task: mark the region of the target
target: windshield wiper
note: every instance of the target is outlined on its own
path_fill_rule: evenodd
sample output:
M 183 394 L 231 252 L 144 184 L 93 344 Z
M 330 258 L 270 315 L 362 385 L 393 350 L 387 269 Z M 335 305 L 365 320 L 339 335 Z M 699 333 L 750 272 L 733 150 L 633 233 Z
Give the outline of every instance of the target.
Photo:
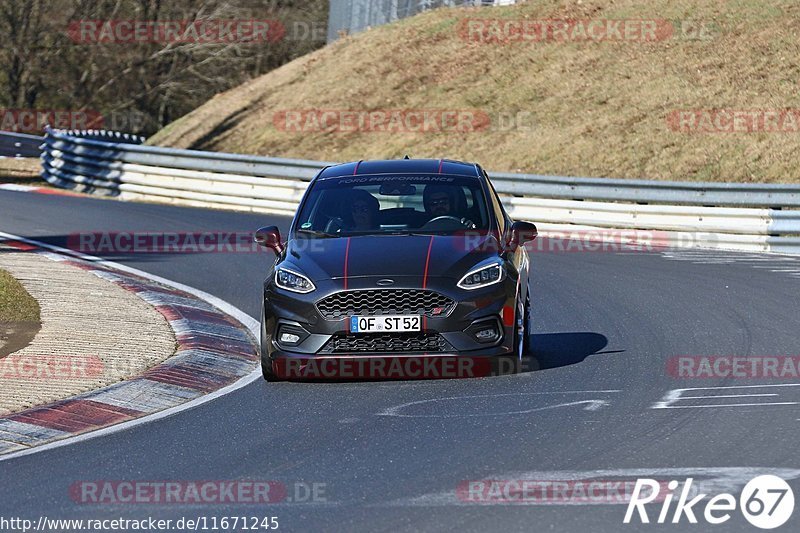
M 431 235 L 431 233 L 427 233 L 416 230 L 400 230 L 396 231 L 386 232 L 383 234 L 393 235 L 416 236 L 422 236 Z
M 431 230 L 413 229 L 408 230 L 401 230 L 383 233 L 383 234 L 394 235 L 419 236 L 431 236 L 435 235 L 442 236 L 452 235 L 454 233 L 451 231 L 439 230 Z
M 318 230 L 306 229 L 296 229 L 296 233 L 301 233 L 321 238 L 329 238 L 338 237 L 341 235 L 326 232 Z

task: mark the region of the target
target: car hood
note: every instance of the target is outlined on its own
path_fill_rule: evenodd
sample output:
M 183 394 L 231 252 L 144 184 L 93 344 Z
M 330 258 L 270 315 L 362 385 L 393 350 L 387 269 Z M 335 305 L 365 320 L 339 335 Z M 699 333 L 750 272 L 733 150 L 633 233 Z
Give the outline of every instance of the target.
M 289 242 L 284 262 L 287 268 L 295 268 L 315 280 L 367 277 L 441 277 L 459 279 L 479 262 L 498 255 L 498 240 L 492 234 L 475 236 L 409 235 L 360 236 L 334 238 L 293 239 Z

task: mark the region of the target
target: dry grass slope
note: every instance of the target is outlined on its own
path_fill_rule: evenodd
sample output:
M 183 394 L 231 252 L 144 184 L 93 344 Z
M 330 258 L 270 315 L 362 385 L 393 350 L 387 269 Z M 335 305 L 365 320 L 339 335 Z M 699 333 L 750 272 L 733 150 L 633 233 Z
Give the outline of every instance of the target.
M 344 39 L 215 98 L 152 137 L 153 144 L 267 155 L 332 160 L 399 157 L 407 153 L 417 157 L 446 157 L 479 161 L 488 169 L 566 175 L 688 180 L 760 182 L 800 182 L 800 133 L 685 133 L 669 128 L 667 118 L 674 110 L 723 108 L 741 110 L 800 108 L 798 85 L 800 77 L 800 5 L 794 0 L 776 0 L 762 3 L 745 0 L 582 0 L 533 0 L 508 8 L 442 9 Z M 307 132 L 287 134 L 273 126 L 273 113 L 294 109 L 377 110 L 406 109 L 480 109 L 494 117 L 501 113 L 531 112 L 531 129 L 458 133 Z M 492 44 L 467 41 L 458 35 L 462 18 L 523 19 L 661 19 L 702 22 L 712 29 L 711 38 L 698 40 L 675 37 L 655 42 L 549 42 Z
M 34 298 L 30 296 L 20 283 L 4 270 L 0 270 L 0 324 L 6 323 L 29 322 L 38 322 L 40 319 L 40 311 L 38 303 Z

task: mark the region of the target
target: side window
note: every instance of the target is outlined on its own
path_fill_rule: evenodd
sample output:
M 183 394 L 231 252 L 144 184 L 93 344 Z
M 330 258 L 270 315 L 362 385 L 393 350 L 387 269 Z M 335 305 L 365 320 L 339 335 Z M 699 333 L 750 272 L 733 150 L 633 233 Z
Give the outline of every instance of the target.
M 467 200 L 467 204 L 468 218 L 479 225 L 479 227 L 487 227 L 488 216 L 486 203 L 484 200 L 484 195 L 483 190 L 478 183 L 478 186 L 473 186 L 465 189 Z
M 507 228 L 507 222 L 506 215 L 500 203 L 499 199 L 495 190 L 493 186 L 487 176 L 487 182 L 489 185 L 491 201 L 493 210 L 498 221 L 499 230 L 501 235 L 505 235 Z

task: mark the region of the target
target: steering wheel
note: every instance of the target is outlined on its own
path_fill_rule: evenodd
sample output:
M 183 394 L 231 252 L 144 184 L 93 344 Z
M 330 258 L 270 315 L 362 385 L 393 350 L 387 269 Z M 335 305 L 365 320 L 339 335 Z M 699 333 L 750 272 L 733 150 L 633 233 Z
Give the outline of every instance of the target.
M 335 233 L 339 233 L 343 228 L 345 224 L 342 218 L 338 217 L 332 217 L 327 223 L 324 231 L 331 234 Z
M 457 223 L 464 227 L 470 228 L 474 228 L 475 226 L 474 222 L 465 218 L 460 218 L 453 216 L 447 215 L 443 215 L 434 218 L 428 221 L 422 228 L 428 228 L 431 226 L 436 226 L 439 222 L 449 221 Z

